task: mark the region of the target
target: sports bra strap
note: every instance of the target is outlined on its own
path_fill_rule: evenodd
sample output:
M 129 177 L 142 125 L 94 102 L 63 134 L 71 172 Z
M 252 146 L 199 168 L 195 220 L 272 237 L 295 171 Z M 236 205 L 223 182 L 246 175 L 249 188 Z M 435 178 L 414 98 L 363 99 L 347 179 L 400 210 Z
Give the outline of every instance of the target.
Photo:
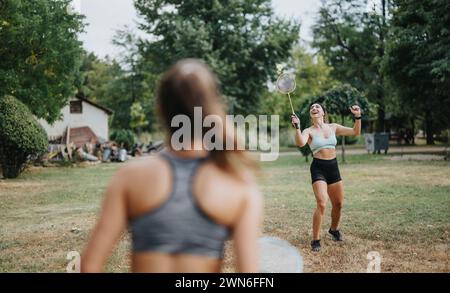
M 204 157 L 186 158 L 179 157 L 173 154 L 166 150 L 160 152 L 162 158 L 168 162 L 172 170 L 173 179 L 172 186 L 173 193 L 175 193 L 178 186 L 182 186 L 187 187 L 191 192 L 192 188 L 193 180 L 200 166 L 209 159 L 209 155 Z

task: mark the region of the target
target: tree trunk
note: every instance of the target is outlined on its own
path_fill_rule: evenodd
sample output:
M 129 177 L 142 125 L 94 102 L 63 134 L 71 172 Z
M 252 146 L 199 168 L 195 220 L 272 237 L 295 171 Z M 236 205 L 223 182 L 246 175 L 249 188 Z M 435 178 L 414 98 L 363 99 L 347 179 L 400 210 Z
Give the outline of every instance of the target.
M 385 132 L 385 114 L 384 105 L 379 105 L 378 112 L 376 132 Z
M 378 87 L 376 95 L 377 95 L 377 100 L 379 108 L 378 111 L 378 115 L 377 120 L 378 120 L 376 132 L 386 132 L 385 121 L 385 116 L 384 93 L 384 78 L 381 70 L 378 70 L 377 74 L 378 76 Z M 382 22 L 380 26 L 379 37 L 378 54 L 381 61 L 384 57 L 385 53 L 385 40 L 386 18 L 386 0 L 381 0 L 382 12 Z
M 342 141 L 341 146 L 342 144 L 342 161 L 343 163 L 347 162 L 345 160 L 345 136 L 342 136 L 342 140 L 340 141 Z M 344 126 L 344 117 L 343 115 L 341 116 L 342 122 L 342 126 Z
M 413 118 L 411 118 L 411 123 L 412 139 L 412 145 L 415 145 L 415 119 Z
M 131 104 L 132 104 L 136 102 L 136 94 L 135 83 L 136 69 L 136 65 L 134 61 L 134 54 L 132 54 L 131 59 Z
M 426 127 L 425 125 L 426 131 L 426 141 L 427 145 L 433 145 L 434 143 L 433 132 L 433 128 L 431 111 L 429 110 L 426 111 L 425 121 Z

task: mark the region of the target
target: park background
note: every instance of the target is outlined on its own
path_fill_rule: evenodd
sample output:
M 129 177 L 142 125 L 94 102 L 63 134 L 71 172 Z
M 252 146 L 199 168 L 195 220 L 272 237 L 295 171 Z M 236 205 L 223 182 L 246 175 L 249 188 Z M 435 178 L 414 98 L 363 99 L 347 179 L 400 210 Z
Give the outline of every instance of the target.
M 49 165 L 41 161 L 48 149 L 47 135 L 36 121 L 44 118 L 50 125 L 60 118 L 61 110 L 74 95 L 81 93 L 91 101 L 113 110 L 109 122 L 111 136 L 130 145 L 162 139 L 163 134 L 155 112 L 155 90 L 162 72 L 178 59 L 189 57 L 201 58 L 206 61 L 218 76 L 229 113 L 245 114 L 281 115 L 280 141 L 282 153 L 277 161 L 262 164 L 261 188 L 266 198 L 264 233 L 286 239 L 301 251 L 305 259 L 305 271 L 365 271 L 368 251 L 377 250 L 383 257 L 382 270 L 396 272 L 449 271 L 450 209 L 450 176 L 447 150 L 450 124 L 450 4 L 443 0 L 416 1 L 362 0 L 305 1 L 312 9 L 302 18 L 277 12 L 277 6 L 291 2 L 293 11 L 302 1 L 249 0 L 245 1 L 131 1 L 136 13 L 135 23 L 127 26 L 119 25 L 109 40 L 111 44 L 107 51 L 91 52 L 89 38 L 104 38 L 104 35 L 89 35 L 89 20 L 95 28 L 96 18 L 89 14 L 88 6 L 100 0 L 82 1 L 70 9 L 71 1 L 44 1 L 0 0 L 0 162 L 4 177 L 18 177 L 14 179 L 0 179 L 0 271 L 65 271 L 67 251 L 82 250 L 96 217 L 105 186 L 119 164 L 85 165 L 69 161 Z M 347 155 L 339 157 L 346 186 L 346 200 L 342 224 L 347 240 L 344 244 L 326 244 L 321 255 L 312 255 L 308 249 L 311 219 L 315 203 L 310 186 L 307 161 L 311 158 L 308 148 L 299 150 L 294 145 L 288 99 L 275 91 L 273 86 L 281 70 L 295 73 L 297 88 L 292 94 L 294 106 L 304 125 L 308 124 L 308 104 L 315 100 L 324 101 L 331 113 L 331 120 L 350 126 L 352 121 L 348 107 L 357 102 L 364 108 L 363 129 L 364 134 L 387 133 L 391 141 L 387 155 L 367 154 L 363 137 L 345 140 Z M 125 234 L 108 266 L 107 271 L 127 271 L 129 239 Z M 233 271 L 232 258 L 228 249 L 224 270 Z M 113 9 L 114 1 L 104 6 L 105 14 Z M 5 172 L 6 165 L 18 172 Z

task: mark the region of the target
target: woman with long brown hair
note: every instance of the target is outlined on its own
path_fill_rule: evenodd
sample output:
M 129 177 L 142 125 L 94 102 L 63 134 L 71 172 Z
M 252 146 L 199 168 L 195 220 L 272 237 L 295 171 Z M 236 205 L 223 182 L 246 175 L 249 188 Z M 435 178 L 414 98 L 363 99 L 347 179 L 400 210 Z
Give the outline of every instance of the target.
M 171 136 L 180 128 L 172 126 L 172 119 L 178 115 L 184 115 L 194 122 L 194 107 L 201 107 L 203 118 L 209 115 L 224 118 L 217 122 L 223 130 L 223 137 L 215 138 L 224 142 L 230 138 L 236 146 L 235 136 L 230 134 L 224 122 L 225 112 L 219 93 L 215 77 L 205 64 L 198 60 L 187 59 L 178 62 L 165 73 L 160 83 L 157 100 L 158 112 L 167 131 L 166 142 L 167 148 L 157 156 L 127 164 L 114 175 L 107 189 L 101 214 L 85 251 L 82 256 L 81 267 L 83 272 L 97 272 L 101 270 L 114 246 L 128 226 L 132 237 L 131 272 L 220 272 L 223 259 L 224 244 L 229 238 L 234 241 L 237 269 L 241 272 L 257 272 L 257 239 L 260 233 L 263 200 L 254 180 L 251 170 L 254 165 L 242 150 L 206 150 L 202 139 L 207 129 L 203 128 L 200 134 L 192 130 L 192 140 L 187 142 L 190 147 L 179 150 L 171 146 Z
M 344 198 L 343 184 L 336 157 L 336 151 L 335 147 L 337 143 L 336 135 L 347 136 L 358 136 L 361 131 L 361 111 L 359 106 L 355 105 L 350 108 L 351 113 L 355 116 L 355 123 L 353 128 L 345 127 L 341 125 L 334 123 L 329 124 L 327 120 L 327 113 L 325 107 L 318 103 L 313 103 L 310 107 L 309 111 L 312 124 L 309 128 L 305 128 L 302 133 L 300 126 L 300 121 L 298 117 L 293 114 L 291 122 L 296 129 L 296 134 L 295 139 L 298 146 L 302 147 L 307 143 L 310 147 L 314 158 L 310 168 L 312 185 L 317 205 L 313 217 L 313 239 L 311 242 L 311 247 L 313 251 L 320 251 L 321 246 L 320 239 L 320 232 L 322 220 L 326 207 L 327 202 L 329 197 L 332 204 L 331 217 L 331 226 L 328 231 L 335 241 L 343 241 L 343 237 L 338 227 L 340 222 L 341 214 Z

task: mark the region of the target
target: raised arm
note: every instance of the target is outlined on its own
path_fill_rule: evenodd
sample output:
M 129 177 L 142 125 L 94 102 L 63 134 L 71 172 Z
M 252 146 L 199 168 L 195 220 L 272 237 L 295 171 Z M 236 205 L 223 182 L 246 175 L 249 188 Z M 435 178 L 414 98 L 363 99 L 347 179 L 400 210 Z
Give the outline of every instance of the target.
M 258 272 L 258 262 L 259 256 L 258 252 L 257 241 L 260 236 L 261 232 L 263 209 L 263 198 L 256 186 L 251 188 L 243 204 L 241 215 L 233 227 L 233 236 L 234 248 L 237 261 L 237 271 L 243 273 L 251 273 Z
M 307 144 L 309 137 L 309 129 L 305 129 L 302 134 L 302 132 L 300 128 L 300 122 L 299 118 L 295 115 L 292 115 L 291 118 L 292 118 L 291 122 L 292 124 L 295 128 L 296 129 L 295 140 L 297 146 L 302 147 L 306 144 Z
M 359 136 L 361 132 L 361 111 L 359 106 L 355 105 L 350 108 L 351 113 L 352 112 L 355 117 L 355 122 L 353 128 L 343 126 L 339 124 L 333 124 L 336 128 L 336 135 L 347 136 Z
M 126 227 L 127 217 L 125 195 L 125 177 L 124 179 L 125 170 L 120 170 L 113 177 L 107 189 L 102 208 L 101 214 L 93 231 L 91 237 L 85 250 L 82 255 L 81 262 L 81 272 L 101 272 L 107 259 Z

